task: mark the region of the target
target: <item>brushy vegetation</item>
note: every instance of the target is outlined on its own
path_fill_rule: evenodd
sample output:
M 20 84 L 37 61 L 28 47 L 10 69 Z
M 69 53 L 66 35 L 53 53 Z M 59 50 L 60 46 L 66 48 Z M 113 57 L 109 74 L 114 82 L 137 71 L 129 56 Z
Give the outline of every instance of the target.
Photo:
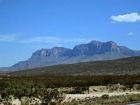
M 43 94 L 45 90 L 46 89 L 44 85 L 40 83 L 41 84 L 33 84 L 35 83 L 31 81 L 27 81 L 23 80 L 19 82 L 15 81 L 11 81 L 7 83 L 8 85 L 5 89 L 5 94 L 9 95 L 13 95 L 14 97 L 18 97 L 19 99 L 24 96 L 30 97 L 33 96 L 37 97 L 39 95 L 43 95 Z
M 8 74 L 10 75 L 24 75 L 28 76 L 35 75 L 49 75 L 47 74 L 54 75 L 123 75 L 127 74 L 131 75 L 136 74 L 140 74 L 140 56 L 136 57 L 133 57 L 120 59 L 114 60 L 101 61 L 91 62 L 85 62 L 74 64 L 66 64 L 51 66 L 44 67 L 31 69 L 18 71 L 12 72 Z
M 99 99 L 97 99 L 93 105 L 98 103 L 98 105 L 111 104 L 115 103 L 119 103 L 132 102 L 140 101 L 140 94 L 136 94 L 138 95 L 134 95 L 120 96 L 115 96 L 107 98 L 103 98 L 103 97 Z
M 71 87 L 86 86 L 96 86 L 101 85 L 116 84 L 118 83 L 126 85 L 131 88 L 132 86 L 132 84 L 140 84 L 140 75 L 107 75 L 101 76 L 103 75 L 89 76 L 81 75 L 77 76 L 69 75 L 41 75 L 39 76 L 0 76 L 1 80 L 0 81 L 0 90 L 2 90 L 6 88 L 8 84 L 7 83 L 7 82 L 11 82 L 14 81 L 19 82 L 23 80 L 35 82 L 33 83 L 38 84 L 42 83 L 46 87 L 50 88 L 49 87 L 53 88 L 56 87 L 69 87 L 73 86 Z
M 11 94 L 14 98 L 17 98 L 21 100 L 22 97 L 26 97 L 28 98 L 33 97 L 40 98 L 46 102 L 46 103 L 51 102 L 49 101 L 53 98 L 57 99 L 57 98 L 59 95 L 58 91 L 54 89 L 49 89 L 45 87 L 46 86 L 40 83 L 36 83 L 28 80 L 24 80 L 18 81 L 14 80 L 16 81 L 10 81 L 6 83 L 8 85 L 6 85 L 7 87 L 5 89 L 1 90 L 0 94 L 3 99 L 8 99 Z M 29 105 L 29 101 L 28 99 L 23 103 L 21 104 L 23 105 Z
M 140 86 L 136 84 L 140 84 L 140 57 L 135 57 L 133 58 L 128 58 L 112 61 L 104 61 L 94 62 L 84 63 L 69 65 L 59 65 L 51 67 L 47 67 L 16 72 L 15 72 L 3 75 L 0 76 L 0 92 L 2 97 L 6 97 L 10 95 L 14 95 L 16 97 L 20 98 L 23 96 L 31 97 L 32 96 L 36 97 L 43 96 L 43 97 L 47 103 L 48 102 L 53 98 L 58 99 L 56 98 L 60 98 L 58 91 L 54 88 L 59 87 L 74 87 L 74 91 L 70 92 L 73 93 L 81 93 L 84 91 L 90 89 L 87 87 L 91 86 L 106 85 L 114 84 L 118 84 L 119 83 L 124 85 L 131 90 L 132 88 L 138 90 L 140 90 Z M 132 101 L 136 101 L 140 100 L 140 95 L 131 96 L 123 97 L 109 97 L 105 94 L 100 98 L 88 99 L 90 100 L 84 100 L 84 102 L 74 100 L 73 99 L 71 103 L 66 103 L 63 105 L 80 105 L 78 104 L 85 105 L 100 105 L 114 103 L 119 103 Z M 57 105 L 56 101 L 49 104 L 53 105 Z M 108 73 L 115 73 L 112 75 L 113 74 L 106 75 Z M 23 104 L 25 105 L 29 102 L 28 101 Z M 124 90 L 125 92 L 125 87 Z
M 35 96 L 33 97 L 38 97 L 42 96 L 42 99 L 46 100 L 44 101 L 46 102 L 50 102 L 50 103 L 52 105 L 61 105 L 60 103 L 62 100 L 60 96 L 60 94 L 56 88 L 57 87 L 74 87 L 73 91 L 70 92 L 72 93 L 81 93 L 84 91 L 88 90 L 89 85 L 90 86 L 97 85 L 103 85 L 101 84 L 108 85 L 118 83 L 124 84 L 125 85 L 127 89 L 131 88 L 139 90 L 140 89 L 140 85 L 134 83 L 139 83 L 140 79 L 140 75 L 123 75 L 117 76 L 119 75 L 114 76 L 108 75 L 104 76 L 98 75 L 100 76 L 76 76 L 56 75 L 47 75 L 45 76 L 1 76 L 0 78 L 2 78 L 2 81 L 0 81 L 0 92 L 2 97 L 5 98 L 11 95 L 20 99 L 20 98 L 24 96 L 29 97 Z M 100 98 L 95 98 L 95 97 L 92 99 L 90 98 L 83 101 L 79 100 L 72 100 L 72 102 L 67 102 L 62 105 L 70 105 L 68 104 L 75 105 L 100 105 L 116 103 L 131 102 L 136 101 L 140 101 L 140 95 L 129 95 L 125 97 L 123 96 L 119 96 L 110 97 L 106 94 L 105 94 Z M 49 101 L 53 98 L 57 100 L 57 99 L 60 101 L 55 102 L 51 102 Z M 22 105 L 28 105 L 28 100 Z
M 110 105 L 116 103 L 116 104 L 119 103 L 117 104 L 128 102 L 135 102 L 140 101 L 140 94 L 134 95 L 120 96 L 116 96 L 108 97 L 106 94 L 101 97 L 102 98 L 94 97 L 94 98 L 82 101 L 81 100 L 77 101 L 79 100 L 74 100 L 74 99 L 70 102 L 66 102 L 63 104 L 58 104 L 60 105 Z M 54 102 L 53 105 L 59 105 L 56 103 Z

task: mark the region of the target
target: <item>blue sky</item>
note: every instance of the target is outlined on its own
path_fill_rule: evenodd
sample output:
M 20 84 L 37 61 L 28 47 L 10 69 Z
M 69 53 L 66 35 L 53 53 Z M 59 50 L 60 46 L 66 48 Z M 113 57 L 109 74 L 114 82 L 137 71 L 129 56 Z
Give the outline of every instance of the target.
M 11 66 L 17 62 L 26 60 L 37 50 L 44 48 L 51 48 L 55 46 L 71 48 L 78 44 L 87 43 L 93 40 L 97 40 L 103 42 L 109 41 L 113 41 L 120 45 L 125 46 L 134 50 L 140 50 L 140 0 L 0 0 L 0 67 Z

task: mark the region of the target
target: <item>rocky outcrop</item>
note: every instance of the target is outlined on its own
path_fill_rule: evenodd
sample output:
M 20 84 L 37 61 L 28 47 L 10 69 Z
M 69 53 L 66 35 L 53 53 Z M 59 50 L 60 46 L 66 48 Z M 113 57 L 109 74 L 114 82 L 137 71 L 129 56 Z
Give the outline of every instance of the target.
M 111 60 L 120 58 L 136 56 L 140 56 L 140 51 L 135 51 L 123 46 L 118 46 L 115 42 L 111 41 L 102 43 L 103 42 L 96 41 L 92 41 L 89 43 L 85 44 L 77 45 L 72 49 L 65 48 L 63 47 L 54 47 L 51 49 L 44 49 L 38 50 L 32 54 L 32 55 L 28 60 L 19 62 L 11 67 L 10 70 L 19 70 L 23 69 L 36 68 L 46 66 L 56 65 L 61 64 L 71 64 L 81 62 L 97 61 L 100 60 Z

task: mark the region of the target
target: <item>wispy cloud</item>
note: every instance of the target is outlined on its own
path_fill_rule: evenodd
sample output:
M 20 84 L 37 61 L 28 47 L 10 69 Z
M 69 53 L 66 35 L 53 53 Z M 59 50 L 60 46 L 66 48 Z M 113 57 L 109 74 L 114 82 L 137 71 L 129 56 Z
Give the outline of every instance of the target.
M 45 36 L 39 36 L 41 37 L 36 37 L 32 38 L 19 41 L 21 43 L 29 44 L 29 43 L 33 45 L 33 48 L 41 48 L 42 45 L 44 47 L 45 46 L 50 48 L 51 47 L 57 46 L 62 47 L 67 47 L 65 46 L 70 47 L 72 47 L 77 44 L 87 43 L 91 41 L 92 40 L 97 40 L 94 38 L 95 39 L 91 38 L 63 38 L 59 37 Z
M 68 43 L 71 42 L 79 42 L 77 43 L 87 42 L 93 40 L 90 38 L 68 38 L 63 40 Z
M 117 22 L 113 21 L 111 23 L 115 24 Z
M 11 42 L 15 40 L 16 40 L 16 35 L 0 35 L 0 41 Z
M 114 21 L 123 22 L 135 22 L 140 20 L 140 15 L 137 14 L 139 13 L 134 12 L 133 13 L 121 15 L 113 16 L 109 17 Z
M 126 35 L 130 35 L 128 36 L 132 35 L 136 34 L 131 32 Z
M 56 42 L 60 41 L 60 39 L 56 37 L 46 36 L 48 37 L 44 36 L 41 36 L 43 37 L 36 37 L 24 40 L 23 40 L 19 42 L 26 43 L 35 43 L 33 42 L 38 43 L 43 43 L 44 42 L 49 43 Z
M 74 42 L 76 43 L 79 42 L 77 43 L 90 41 L 93 39 L 91 38 L 65 38 L 55 37 L 47 36 L 44 36 L 40 37 L 36 37 L 28 39 L 26 39 L 19 42 L 24 43 L 67 43 Z

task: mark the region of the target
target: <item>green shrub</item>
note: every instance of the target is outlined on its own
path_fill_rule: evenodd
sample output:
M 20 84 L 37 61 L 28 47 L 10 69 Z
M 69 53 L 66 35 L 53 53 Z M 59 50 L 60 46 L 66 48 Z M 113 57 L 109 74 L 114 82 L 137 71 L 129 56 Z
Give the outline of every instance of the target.
M 100 97 L 104 99 L 109 99 L 109 95 L 107 94 L 105 94 Z
M 20 97 L 25 96 L 29 97 L 39 95 L 43 95 L 44 89 L 45 91 L 45 86 L 44 86 L 41 84 L 36 84 L 31 81 L 27 81 L 24 80 L 20 81 L 14 81 L 8 82 L 8 86 L 5 90 L 8 95 L 14 95 L 15 97 L 22 98 Z
M 29 100 L 26 101 L 21 103 L 21 105 L 30 105 L 29 102 Z
M 71 105 L 78 105 L 78 100 L 77 102 L 74 98 L 71 102 Z
M 137 95 L 129 97 L 129 100 L 132 101 L 139 101 L 140 99 L 140 97 L 139 97 Z
M 5 98 L 9 96 L 8 95 L 6 91 L 2 91 L 1 94 L 1 98 Z
M 57 103 L 55 102 L 50 102 L 49 105 L 57 105 Z

